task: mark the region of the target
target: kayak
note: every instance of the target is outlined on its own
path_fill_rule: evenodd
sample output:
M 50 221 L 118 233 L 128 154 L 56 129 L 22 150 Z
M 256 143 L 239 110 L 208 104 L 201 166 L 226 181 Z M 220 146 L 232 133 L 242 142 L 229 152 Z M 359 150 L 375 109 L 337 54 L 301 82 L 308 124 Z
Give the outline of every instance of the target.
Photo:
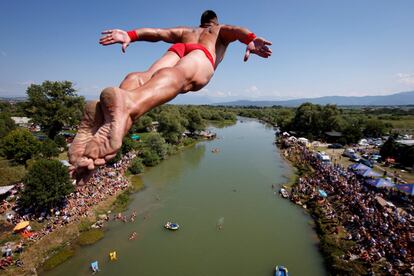
M 275 267 L 275 271 L 274 276 L 287 276 L 289 275 L 288 272 L 287 268 L 283 266 L 279 265 Z

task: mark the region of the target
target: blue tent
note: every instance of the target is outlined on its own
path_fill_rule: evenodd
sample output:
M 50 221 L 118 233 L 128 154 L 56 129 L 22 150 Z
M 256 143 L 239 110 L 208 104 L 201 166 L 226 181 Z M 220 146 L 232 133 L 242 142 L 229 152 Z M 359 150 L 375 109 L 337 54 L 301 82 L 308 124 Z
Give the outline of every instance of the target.
M 95 261 L 91 263 L 91 268 L 93 271 L 94 272 L 98 272 L 99 270 L 98 261 Z
M 371 169 L 369 169 L 365 171 L 361 174 L 364 177 L 379 177 L 382 175 L 376 172 Z
M 352 170 L 357 171 L 365 171 L 371 168 L 361 163 L 356 163 L 354 164 L 353 164 L 349 166 Z
M 396 185 L 397 189 L 402 191 L 410 195 L 414 195 L 414 183 L 410 184 L 400 184 Z
M 393 187 L 396 185 L 390 181 L 384 178 L 378 178 L 376 179 L 367 179 L 365 182 L 370 185 L 378 188 L 383 187 Z

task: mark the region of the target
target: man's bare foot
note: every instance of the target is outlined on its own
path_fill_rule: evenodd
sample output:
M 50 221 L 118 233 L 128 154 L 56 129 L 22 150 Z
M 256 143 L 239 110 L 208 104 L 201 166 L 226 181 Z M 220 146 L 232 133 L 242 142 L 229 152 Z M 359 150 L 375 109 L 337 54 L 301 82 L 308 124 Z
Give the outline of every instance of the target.
M 129 92 L 118 88 L 110 87 L 103 90 L 100 97 L 100 104 L 103 114 L 104 119 L 99 128 L 90 141 L 88 142 L 84 152 L 84 157 L 94 160 L 95 164 L 98 165 L 104 160 L 109 160 L 113 158 L 122 145 L 122 139 L 131 127 L 133 122 L 130 115 Z
M 84 156 L 86 146 L 90 141 L 103 123 L 104 117 L 102 113 L 101 107 L 99 101 L 91 101 L 86 104 L 84 111 L 83 117 L 78 129 L 77 133 L 68 151 L 69 161 L 72 165 L 71 171 L 75 170 L 79 167 L 88 167 L 92 168 L 95 161 L 91 159 Z

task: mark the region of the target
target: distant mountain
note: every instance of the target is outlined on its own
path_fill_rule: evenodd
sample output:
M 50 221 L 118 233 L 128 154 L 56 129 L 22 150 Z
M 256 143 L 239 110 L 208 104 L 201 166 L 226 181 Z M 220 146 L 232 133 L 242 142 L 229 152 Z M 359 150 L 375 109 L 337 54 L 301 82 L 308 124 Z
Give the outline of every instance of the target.
M 408 92 L 403 92 L 389 95 L 379 96 L 364 96 L 360 97 L 352 96 L 328 96 L 316 98 L 306 98 L 289 100 L 277 101 L 255 101 L 241 100 L 237 101 L 220 103 L 216 103 L 215 105 L 233 106 L 272 106 L 277 105 L 281 106 L 294 107 L 301 105 L 302 103 L 309 102 L 315 104 L 325 105 L 328 104 L 335 104 L 339 106 L 386 106 L 409 105 L 414 105 L 414 91 L 410 91 Z
M 27 97 L 0 97 L 0 101 L 13 102 L 19 102 L 26 101 L 27 99 Z

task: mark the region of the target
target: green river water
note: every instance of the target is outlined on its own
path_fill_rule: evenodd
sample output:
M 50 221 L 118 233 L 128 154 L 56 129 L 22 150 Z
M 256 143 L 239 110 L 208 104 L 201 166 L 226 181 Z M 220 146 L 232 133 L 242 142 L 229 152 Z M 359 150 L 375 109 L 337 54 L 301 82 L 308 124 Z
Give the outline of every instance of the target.
M 280 264 L 287 266 L 291 275 L 326 275 L 322 257 L 317 248 L 317 237 L 310 224 L 311 220 L 300 208 L 283 199 L 271 189 L 272 183 L 277 187 L 285 182 L 291 170 L 281 157 L 274 143 L 274 130 L 254 120 L 244 118 L 235 125 L 224 128 L 211 128 L 218 135 L 218 139 L 199 143 L 164 161 L 159 165 L 146 171 L 142 177 L 146 188 L 141 192 L 134 194 L 127 215 L 136 210 L 138 215 L 136 221 L 126 223 L 115 221 L 110 221 L 104 239 L 91 246 L 83 247 L 75 256 L 45 275 L 91 275 L 90 263 L 95 260 L 99 261 L 100 272 L 96 275 L 193 276 L 272 275 L 274 266 Z M 163 228 L 163 224 L 169 220 L 179 223 L 181 227 L 178 231 L 172 232 Z M 109 262 L 108 253 L 117 250 L 118 261 Z M 138 232 L 137 240 L 129 241 L 129 236 L 134 231 Z M 212 148 L 218 148 L 220 153 L 212 153 Z

